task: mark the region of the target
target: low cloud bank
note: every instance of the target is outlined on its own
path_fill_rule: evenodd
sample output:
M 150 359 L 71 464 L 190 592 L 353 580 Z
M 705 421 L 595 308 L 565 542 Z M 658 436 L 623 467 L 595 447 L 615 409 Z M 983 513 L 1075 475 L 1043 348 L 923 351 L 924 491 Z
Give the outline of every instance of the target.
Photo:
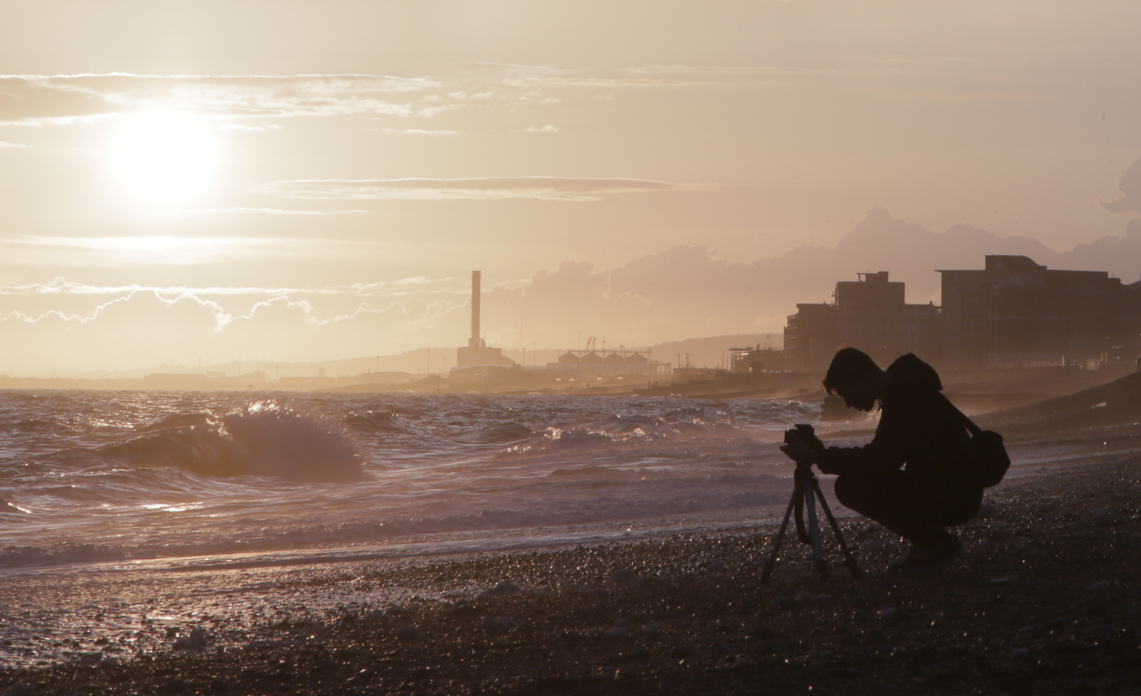
M 485 278 L 482 324 L 487 343 L 505 348 L 576 348 L 593 335 L 611 348 L 644 346 L 691 337 L 779 332 L 798 302 L 826 302 L 837 280 L 854 280 L 860 271 L 890 271 L 892 279 L 906 282 L 908 302 L 939 302 L 940 269 L 979 269 L 986 254 L 1022 254 L 1056 269 L 1105 270 L 1131 283 L 1141 275 L 1141 219 L 1130 219 L 1123 236 L 1109 236 L 1061 253 L 1027 237 L 1004 237 L 964 224 L 937 233 L 875 208 L 833 247 L 800 247 L 781 256 L 748 262 L 720 259 L 704 246 L 683 246 L 648 255 L 613 269 L 596 269 L 590 262 L 568 261 L 507 287 Z M 457 347 L 467 341 L 469 322 L 469 278 L 456 277 L 316 288 L 94 288 L 60 279 L 41 285 L 0 286 L 0 325 L 7 343 L 0 374 L 55 370 L 131 369 L 150 365 L 225 362 L 243 355 L 252 360 L 303 361 L 391 354 L 425 346 Z M 452 355 L 433 369 L 455 365 Z

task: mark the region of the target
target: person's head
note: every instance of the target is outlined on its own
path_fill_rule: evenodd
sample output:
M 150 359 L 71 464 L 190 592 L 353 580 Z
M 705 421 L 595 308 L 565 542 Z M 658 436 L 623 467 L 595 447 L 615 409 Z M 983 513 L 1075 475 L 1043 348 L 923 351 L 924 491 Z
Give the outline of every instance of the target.
M 870 412 L 874 407 L 875 403 L 882 395 L 886 375 L 867 354 L 853 347 L 848 347 L 840 350 L 835 354 L 824 379 L 823 385 L 829 394 L 835 393 L 843 398 L 847 406 Z

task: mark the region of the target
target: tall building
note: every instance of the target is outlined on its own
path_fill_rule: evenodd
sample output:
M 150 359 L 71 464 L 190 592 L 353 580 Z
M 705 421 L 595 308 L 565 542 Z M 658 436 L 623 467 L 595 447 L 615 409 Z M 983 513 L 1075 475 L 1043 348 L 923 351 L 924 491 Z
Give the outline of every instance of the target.
M 480 326 L 481 272 L 476 270 L 472 272 L 471 325 L 471 334 L 467 346 L 458 348 L 456 367 L 504 366 L 514 366 L 516 362 L 502 355 L 502 350 L 498 348 L 488 347 L 480 334 Z
M 1127 285 L 1101 271 L 1050 270 L 1025 256 L 988 255 L 983 270 L 942 270 L 942 290 L 944 353 L 950 366 L 965 368 L 1077 364 L 1093 366 L 1115 355 L 1135 356 L 1141 348 L 1141 283 Z
M 898 356 L 911 352 L 927 360 L 937 360 L 941 349 L 939 308 L 932 304 L 906 304 L 905 299 L 905 283 L 890 281 L 888 271 L 858 274 L 858 281 L 842 281 L 837 283 L 834 294 L 834 302 L 821 304 L 797 304 L 797 314 L 789 316 L 785 332 L 786 365 L 796 371 L 824 371 L 838 348 L 850 345 L 861 349 L 882 365 L 888 364 Z

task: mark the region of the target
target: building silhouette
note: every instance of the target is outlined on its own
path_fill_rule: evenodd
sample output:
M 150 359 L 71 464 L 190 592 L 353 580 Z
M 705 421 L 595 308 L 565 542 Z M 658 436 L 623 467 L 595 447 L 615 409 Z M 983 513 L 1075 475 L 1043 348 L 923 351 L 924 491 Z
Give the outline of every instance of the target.
M 1080 365 L 1093 368 L 1107 361 L 1133 359 L 1141 350 L 1141 282 L 1128 285 L 1102 271 L 1051 270 L 1024 256 L 986 255 L 984 270 L 942 270 L 943 344 L 946 363 L 951 367 L 970 368 L 1046 365 Z
M 858 347 L 883 366 L 909 351 L 940 366 L 958 369 L 977 369 L 1025 366 L 1076 365 L 1093 369 L 1111 363 L 1132 364 L 1141 353 L 1141 282 L 1126 285 L 1103 271 L 1052 270 L 1024 256 L 987 255 L 983 270 L 942 270 L 942 306 L 905 303 L 903 282 L 891 282 L 887 272 L 858 274 L 859 281 L 838 281 L 831 303 L 797 304 L 797 313 L 788 317 L 785 333 L 785 365 L 792 371 L 824 372 L 837 349 L 846 346 Z
M 841 281 L 836 284 L 833 303 L 810 304 L 797 303 L 797 314 L 789 316 L 784 335 L 786 368 L 796 371 L 821 371 L 826 369 L 835 351 L 844 346 L 856 346 L 884 365 L 900 355 L 911 352 L 931 361 L 937 361 L 941 350 L 939 308 L 933 304 L 906 304 L 905 299 L 905 283 L 889 281 L 889 272 L 882 271 L 877 273 L 859 273 L 857 281 Z

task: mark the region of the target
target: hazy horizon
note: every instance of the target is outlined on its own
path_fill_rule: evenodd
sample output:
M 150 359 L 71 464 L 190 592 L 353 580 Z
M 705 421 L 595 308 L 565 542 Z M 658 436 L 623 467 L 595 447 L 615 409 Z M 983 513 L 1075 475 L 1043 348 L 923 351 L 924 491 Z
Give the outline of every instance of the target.
M 1139 5 L 1124 0 L 1084 3 L 755 0 L 750 2 L 394 3 L 207 2 L 183 5 L 111 0 L 103 3 L 17 2 L 0 5 L 0 273 L 0 373 L 121 370 L 147 365 L 233 362 L 239 354 L 280 364 L 397 354 L 423 346 L 461 346 L 468 338 L 470 270 L 483 271 L 483 332 L 489 344 L 510 350 L 565 349 L 594 335 L 612 347 L 653 345 L 687 338 L 779 332 L 798 302 L 827 302 L 835 282 L 882 269 L 907 284 L 908 302 L 938 302 L 939 268 L 982 268 L 985 253 L 1025 254 L 1050 267 L 1108 271 L 1130 283 L 1141 278 L 1141 132 L 1140 89 Z

